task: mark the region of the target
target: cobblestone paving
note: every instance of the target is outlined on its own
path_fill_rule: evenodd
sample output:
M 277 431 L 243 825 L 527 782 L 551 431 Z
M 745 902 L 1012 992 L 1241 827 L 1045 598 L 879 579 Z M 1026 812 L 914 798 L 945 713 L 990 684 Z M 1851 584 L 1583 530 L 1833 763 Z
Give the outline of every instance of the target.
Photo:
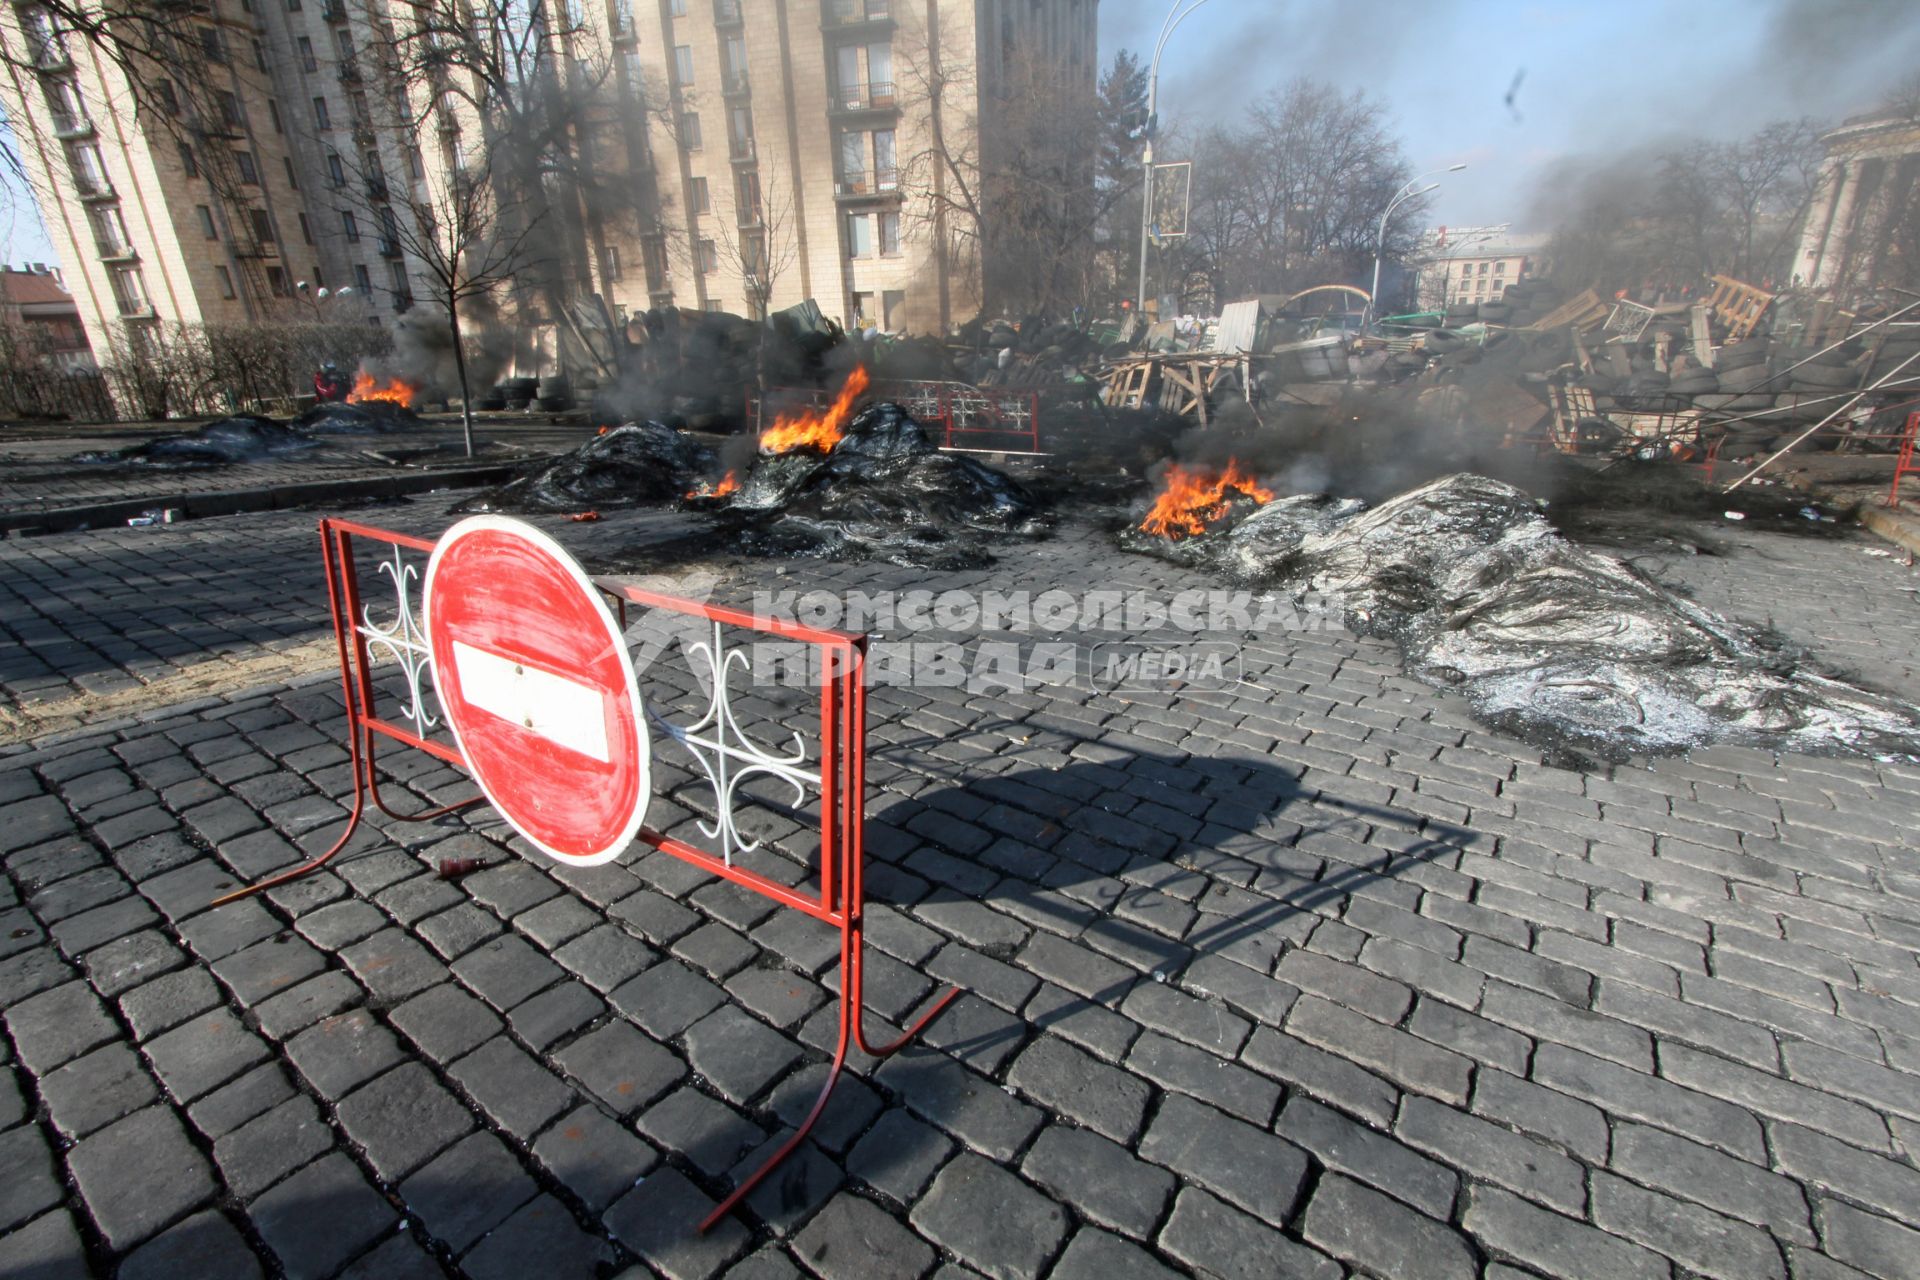
M 329 871 L 251 902 L 208 910 L 211 896 L 331 842 L 348 779 L 334 676 L 146 712 L 136 722 L 0 758 L 0 1152 L 0 1275 L 242 1276 L 1099 1277 L 1840 1277 L 1920 1275 L 1920 859 L 1911 851 L 1920 769 L 1729 750 L 1583 775 L 1475 726 L 1456 703 L 1404 678 L 1387 646 L 1338 633 L 1296 631 L 1248 640 L 1245 684 L 1179 694 L 876 688 L 868 830 L 872 1017 L 903 1023 L 951 981 L 968 991 L 917 1047 L 843 1082 L 813 1140 L 736 1219 L 699 1238 L 690 1225 L 797 1117 L 820 1079 L 833 1030 L 834 934 L 653 852 L 582 872 L 521 856 L 491 815 L 369 831 Z M 1853 662 L 1881 682 L 1910 675 L 1917 643 L 1910 574 L 1840 546 L 1772 538 L 1683 572 L 1798 634 L 1872 626 Z M 1182 576 L 1071 530 L 981 573 L 928 575 L 881 568 L 757 565 L 725 587 L 1172 588 Z M 280 516 L 187 530 L 170 555 L 310 581 L 311 525 Z M 140 541 L 105 535 L 0 550 L 7 585 L 18 588 L 21 550 L 80 546 L 37 599 L 74 599 L 57 623 L 123 616 L 92 575 L 138 585 Z M 422 804 L 465 796 L 454 771 L 396 752 L 386 773 Z M 561 531 L 584 555 L 647 535 L 648 517 Z M 668 777 L 656 826 L 701 812 L 691 780 Z M 451 883 L 432 873 L 442 857 L 480 857 L 487 867 Z M 439 518 L 417 508 L 375 522 L 425 529 Z M 804 856 L 790 823 L 767 838 Z M 235 599 L 232 617 L 274 616 Z

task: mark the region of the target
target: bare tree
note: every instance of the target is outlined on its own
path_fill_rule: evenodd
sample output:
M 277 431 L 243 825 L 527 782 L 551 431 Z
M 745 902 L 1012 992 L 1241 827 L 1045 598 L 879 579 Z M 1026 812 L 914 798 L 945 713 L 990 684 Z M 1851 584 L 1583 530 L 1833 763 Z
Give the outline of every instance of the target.
M 782 178 L 777 166 L 768 166 L 764 182 L 758 169 L 736 182 L 734 226 L 726 219 L 715 219 L 715 236 L 720 257 L 741 276 L 750 317 L 756 320 L 766 320 L 779 280 L 795 267 L 800 256 L 790 182 Z

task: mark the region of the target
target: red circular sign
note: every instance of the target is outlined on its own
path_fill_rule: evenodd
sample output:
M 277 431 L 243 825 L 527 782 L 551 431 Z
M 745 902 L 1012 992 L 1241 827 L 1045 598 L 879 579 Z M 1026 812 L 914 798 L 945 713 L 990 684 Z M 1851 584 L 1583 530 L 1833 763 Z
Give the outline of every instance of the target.
M 650 746 L 631 658 L 612 615 L 577 562 L 549 536 L 525 523 L 499 516 L 474 516 L 457 524 L 438 541 L 427 568 L 423 602 L 435 684 L 455 740 L 483 793 L 513 828 L 546 854 L 574 865 L 593 865 L 613 859 L 632 841 L 644 817 L 650 794 Z

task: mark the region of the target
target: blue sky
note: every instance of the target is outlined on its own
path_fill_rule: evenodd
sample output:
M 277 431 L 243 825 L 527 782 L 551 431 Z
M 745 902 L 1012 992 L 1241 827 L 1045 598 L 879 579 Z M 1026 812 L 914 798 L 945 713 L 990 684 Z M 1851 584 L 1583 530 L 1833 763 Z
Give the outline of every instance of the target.
M 1432 220 L 1456 226 L 1506 222 L 1528 229 L 1539 183 L 1559 160 L 1586 155 L 1602 158 L 1688 134 L 1739 136 L 1772 119 L 1808 114 L 1832 120 L 1864 110 L 1893 82 L 1920 69 L 1920 4 L 1910 0 L 1299 0 L 1208 0 L 1168 41 L 1161 68 L 1161 113 L 1191 126 L 1237 118 L 1244 102 L 1300 74 L 1375 94 L 1384 102 L 1417 170 L 1467 163 L 1435 193 Z M 1148 54 L 1171 0 L 1099 0 L 1101 62 L 1123 47 Z M 52 259 L 26 193 L 10 185 L 0 205 L 0 256 L 11 262 Z M 1504 97 L 1524 70 L 1512 110 Z

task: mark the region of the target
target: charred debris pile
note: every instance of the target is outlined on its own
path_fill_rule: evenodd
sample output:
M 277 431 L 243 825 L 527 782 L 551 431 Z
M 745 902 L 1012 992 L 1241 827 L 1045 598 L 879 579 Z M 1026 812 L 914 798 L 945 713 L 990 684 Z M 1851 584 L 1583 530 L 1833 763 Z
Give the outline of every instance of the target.
M 1377 504 L 1316 493 L 1281 497 L 1244 472 L 1194 474 L 1175 467 L 1141 525 L 1122 535 L 1123 545 L 1253 585 L 1326 601 L 1341 611 L 1348 629 L 1393 639 L 1418 679 L 1459 692 L 1486 722 L 1557 753 L 1615 759 L 1725 743 L 1817 753 L 1912 757 L 1920 753 L 1920 708 L 1828 678 L 1769 635 L 1726 621 L 1664 588 L 1619 558 L 1576 544 L 1552 528 L 1539 501 L 1512 484 L 1468 473 L 1440 477 Z

